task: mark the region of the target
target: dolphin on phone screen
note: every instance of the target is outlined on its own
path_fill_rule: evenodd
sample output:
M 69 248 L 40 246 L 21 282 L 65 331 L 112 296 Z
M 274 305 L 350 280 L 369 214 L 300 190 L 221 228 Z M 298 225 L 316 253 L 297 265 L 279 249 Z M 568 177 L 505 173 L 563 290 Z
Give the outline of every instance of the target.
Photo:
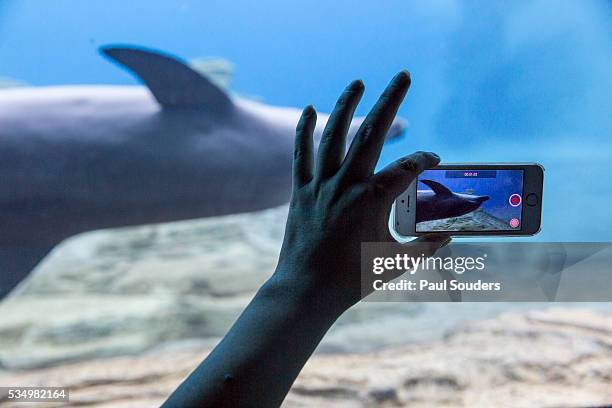
M 442 184 L 432 180 L 424 179 L 418 180 L 432 189 L 430 190 L 417 190 L 417 209 L 416 222 L 428 221 L 453 217 L 457 217 L 471 212 L 479 208 L 481 204 L 489 199 L 489 196 L 478 196 L 469 194 L 455 193 L 450 190 Z
M 289 202 L 291 187 L 291 172 L 295 126 L 301 113 L 300 109 L 271 106 L 230 95 L 180 59 L 166 54 L 138 47 L 114 46 L 101 48 L 102 54 L 136 75 L 146 86 L 64 86 L 0 89 L 0 284 L 0 298 L 15 286 L 57 244 L 68 237 L 91 230 L 206 217 L 261 210 Z M 387 136 L 391 138 L 401 135 L 406 123 L 400 119 L 394 122 Z M 319 140 L 328 115 L 320 114 L 315 133 L 315 144 Z M 352 139 L 363 118 L 355 118 L 348 136 Z

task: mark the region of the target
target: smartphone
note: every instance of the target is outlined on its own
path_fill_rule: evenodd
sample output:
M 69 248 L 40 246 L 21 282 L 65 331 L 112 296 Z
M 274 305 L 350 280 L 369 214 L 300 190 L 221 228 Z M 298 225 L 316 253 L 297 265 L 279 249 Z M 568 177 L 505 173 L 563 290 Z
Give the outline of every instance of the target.
M 422 172 L 414 182 L 395 201 L 391 216 L 391 225 L 398 236 L 418 236 L 430 233 L 447 233 L 453 236 L 530 236 L 540 232 L 544 168 L 536 163 L 458 163 L 456 164 L 442 164 Z

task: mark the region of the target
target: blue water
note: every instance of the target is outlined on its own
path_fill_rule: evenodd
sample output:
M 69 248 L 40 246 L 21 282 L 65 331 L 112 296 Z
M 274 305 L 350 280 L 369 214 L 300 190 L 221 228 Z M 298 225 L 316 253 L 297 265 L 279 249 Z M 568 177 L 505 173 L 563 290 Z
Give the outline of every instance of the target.
M 219 56 L 234 62 L 236 69 L 231 88 L 245 95 L 255 95 L 272 105 L 301 106 L 312 102 L 319 110 L 329 111 L 342 88 L 352 78 L 362 78 L 368 86 L 358 113 L 365 113 L 387 81 L 398 69 L 407 68 L 412 72 L 413 85 L 399 114 L 410 121 L 406 139 L 386 146 L 381 164 L 418 149 L 437 151 L 445 161 L 538 161 L 546 167 L 542 240 L 590 241 L 612 239 L 610 224 L 612 212 L 612 172 L 608 163 L 612 145 L 612 3 L 603 1 L 463 2 L 458 1 L 380 2 L 330 1 L 297 2 L 275 1 L 206 1 L 114 0 L 98 1 L 56 0 L 51 3 L 31 0 L 0 0 L 0 74 L 36 85 L 89 83 L 134 84 L 134 78 L 102 59 L 95 50 L 101 45 L 112 43 L 140 44 L 164 50 L 183 57 Z

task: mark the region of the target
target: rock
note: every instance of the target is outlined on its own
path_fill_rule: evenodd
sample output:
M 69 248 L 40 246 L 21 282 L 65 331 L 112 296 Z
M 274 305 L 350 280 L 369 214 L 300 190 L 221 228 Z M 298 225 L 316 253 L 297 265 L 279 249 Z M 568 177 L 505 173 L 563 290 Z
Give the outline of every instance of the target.
M 510 229 L 507 223 L 482 209 L 482 207 L 467 214 L 461 215 L 461 216 L 429 221 L 423 221 L 419 223 L 420 230 L 427 231 L 456 231 L 499 230 L 506 230 Z
M 71 387 L 72 405 L 134 407 L 158 405 L 202 359 L 225 332 L 276 265 L 287 209 L 283 207 L 262 212 L 210 219 L 92 233 L 73 239 L 60 246 L 0 307 L 0 385 L 42 385 Z M 612 403 L 612 313 L 574 310 L 512 313 L 493 319 L 456 324 L 495 315 L 510 308 L 542 308 L 542 304 L 398 303 L 362 302 L 342 316 L 327 335 L 301 374 L 284 404 L 288 407 L 327 407 L 414 406 L 418 407 L 491 406 L 598 406 Z M 593 309 L 600 304 L 579 304 Z
M 6 299 L 0 303 L 0 364 L 13 369 L 44 366 L 89 358 L 139 353 L 166 342 L 182 339 L 197 339 L 214 343 L 224 334 L 258 288 L 274 270 L 282 237 L 287 208 L 281 207 L 260 212 L 199 220 L 95 232 L 72 239 L 61 245 Z
M 260 212 L 199 220 L 95 232 L 76 237 L 59 246 L 0 306 L 0 364 L 12 369 L 42 367 L 65 362 L 102 357 L 138 354 L 169 342 L 188 340 L 213 344 L 223 335 L 259 287 L 275 269 L 288 208 L 284 206 Z M 395 344 L 405 344 L 425 338 L 436 338 L 454 322 L 488 313 L 495 314 L 499 304 L 474 307 L 467 304 L 444 304 L 363 302 L 344 314 L 326 336 L 318 350 L 329 353 L 364 352 Z M 431 325 L 431 315 L 444 316 L 443 324 Z
M 387 349 L 377 352 L 328 355 L 317 354 L 308 362 L 284 403 L 284 407 L 369 407 L 373 406 L 392 407 L 554 407 L 603 406 L 612 404 L 612 314 L 581 310 L 558 309 L 552 311 L 504 314 L 499 318 L 464 324 L 450 331 L 441 340 Z M 71 388 L 71 404 L 98 407 L 140 407 L 158 405 L 198 363 L 211 347 L 206 345 L 177 343 L 173 348 L 155 349 L 138 356 L 100 359 L 42 369 L 8 372 L 0 377 L 0 384 L 66 386 Z
M 376 405 L 384 404 L 399 405 L 400 403 L 399 398 L 397 392 L 394 388 L 387 387 L 385 388 L 375 388 L 369 391 L 368 395 L 373 401 Z
M 70 361 L 127 354 L 136 354 L 162 343 L 183 339 L 197 338 L 214 343 L 226 332 L 228 323 L 236 319 L 250 297 L 234 297 L 221 302 L 206 297 L 201 299 L 194 296 L 99 296 L 32 297 L 18 302 L 8 302 L 2 306 L 0 362 L 7 368 L 41 367 Z
M 282 241 L 287 210 L 286 206 L 260 212 L 163 224 L 100 231 L 84 234 L 68 240 L 55 249 L 16 290 L 8 296 L 15 298 L 44 295 L 87 294 L 134 295 L 180 294 L 219 297 L 252 293 L 274 270 Z

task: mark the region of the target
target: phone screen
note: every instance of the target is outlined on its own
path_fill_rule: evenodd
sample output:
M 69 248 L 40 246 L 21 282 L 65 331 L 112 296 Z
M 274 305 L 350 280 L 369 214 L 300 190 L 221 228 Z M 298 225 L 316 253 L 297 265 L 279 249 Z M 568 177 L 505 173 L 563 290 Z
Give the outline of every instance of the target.
M 417 183 L 416 232 L 465 231 L 520 231 L 523 200 L 523 183 L 524 171 L 519 169 L 505 170 L 488 169 L 484 170 L 446 169 L 425 170 L 419 177 Z

